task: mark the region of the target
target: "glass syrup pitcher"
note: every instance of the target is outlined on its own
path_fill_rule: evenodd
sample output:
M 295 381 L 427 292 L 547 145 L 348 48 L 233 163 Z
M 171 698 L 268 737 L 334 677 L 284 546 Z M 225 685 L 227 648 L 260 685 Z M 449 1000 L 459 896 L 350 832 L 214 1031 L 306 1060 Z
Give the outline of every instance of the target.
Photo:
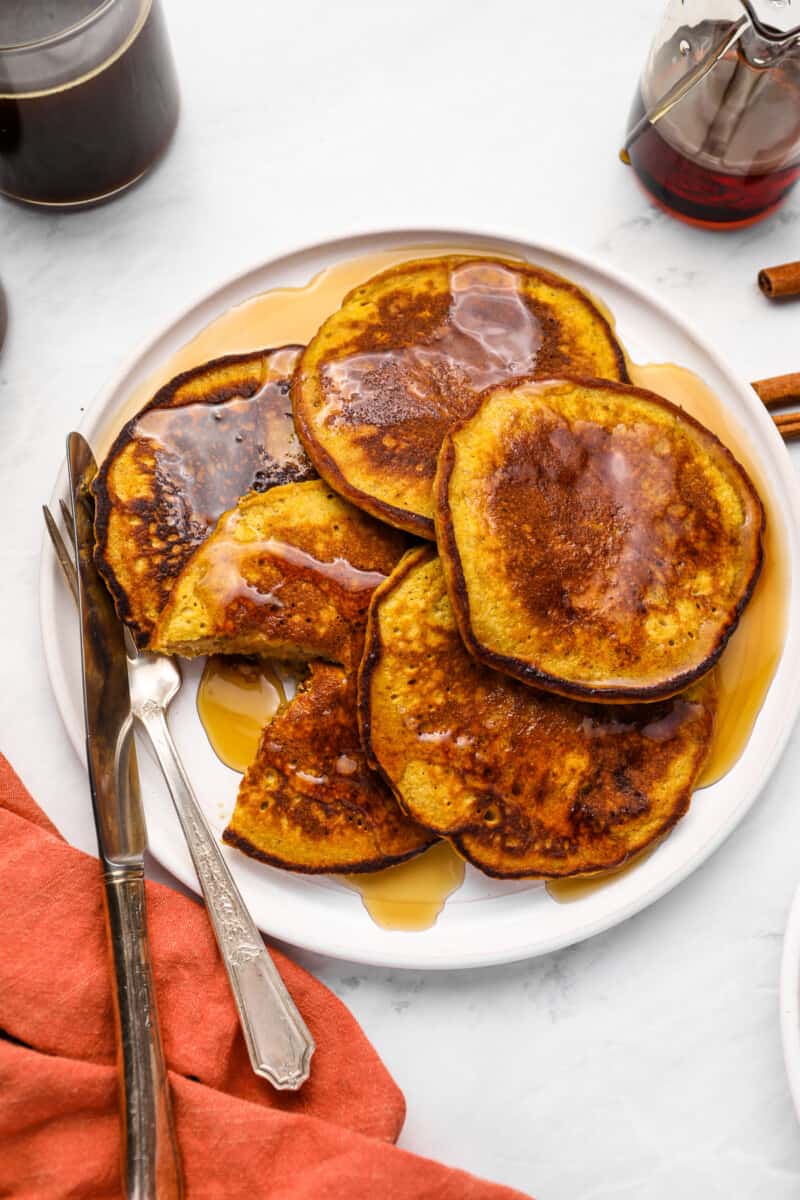
M 800 174 L 800 0 L 718 0 L 672 0 L 646 63 L 620 158 L 631 165 L 644 188 L 670 213 L 689 223 L 715 229 L 740 227 L 762 219 L 779 207 Z

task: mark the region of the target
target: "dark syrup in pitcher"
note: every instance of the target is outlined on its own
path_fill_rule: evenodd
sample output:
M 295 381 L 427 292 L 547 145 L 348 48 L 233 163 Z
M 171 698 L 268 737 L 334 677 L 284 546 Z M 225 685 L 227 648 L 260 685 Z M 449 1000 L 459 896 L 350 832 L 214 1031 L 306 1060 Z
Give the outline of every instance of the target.
M 757 221 L 778 207 L 800 175 L 800 64 L 793 58 L 766 68 L 754 68 L 737 44 L 716 65 L 657 125 L 647 128 L 622 154 L 648 192 L 672 214 L 692 224 L 714 228 L 735 228 Z M 720 22 L 706 21 L 695 27 L 681 29 L 657 52 L 648 78 L 634 100 L 628 126 L 630 131 L 653 103 L 662 97 L 685 72 L 688 62 L 691 67 L 721 41 L 727 26 Z
M 113 195 L 142 176 L 168 145 L 177 123 L 179 104 L 178 86 L 159 0 L 143 0 L 126 41 L 109 53 L 106 63 L 54 88 L 15 92 L 0 81 L 0 192 L 12 198 L 45 205 L 82 205 Z

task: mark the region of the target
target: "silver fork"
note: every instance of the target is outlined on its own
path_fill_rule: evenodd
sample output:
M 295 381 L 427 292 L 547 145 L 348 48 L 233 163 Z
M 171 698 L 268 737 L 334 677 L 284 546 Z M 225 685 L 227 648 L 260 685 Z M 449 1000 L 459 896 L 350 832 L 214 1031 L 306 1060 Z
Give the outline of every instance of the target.
M 245 905 L 218 844 L 197 801 L 165 719 L 167 707 L 180 688 L 182 680 L 176 662 L 165 656 L 139 652 L 126 628 L 125 632 L 132 713 L 148 734 L 175 807 L 193 861 L 235 999 L 253 1070 L 281 1090 L 297 1090 L 308 1077 L 315 1043 L 286 988 Z M 73 598 L 77 596 L 75 566 L 50 508 L 42 506 L 47 530 Z M 73 538 L 71 513 L 62 499 L 60 509 L 68 535 Z

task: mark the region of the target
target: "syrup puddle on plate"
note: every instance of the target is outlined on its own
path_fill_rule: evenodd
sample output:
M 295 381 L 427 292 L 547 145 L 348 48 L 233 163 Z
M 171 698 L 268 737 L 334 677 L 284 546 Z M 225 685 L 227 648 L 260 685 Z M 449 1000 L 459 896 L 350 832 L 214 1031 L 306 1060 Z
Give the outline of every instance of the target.
M 672 401 L 713 431 L 745 467 L 762 499 L 767 516 L 764 543 L 764 561 L 757 585 L 736 629 L 714 670 L 718 694 L 718 706 L 714 736 L 709 755 L 695 788 L 696 792 L 719 781 L 729 772 L 744 752 L 778 664 L 786 634 L 788 587 L 788 559 L 783 535 L 769 515 L 774 508 L 769 484 L 755 464 L 744 437 L 732 423 L 722 401 L 705 382 L 687 368 L 667 363 L 628 366 L 632 382 Z M 651 854 L 650 849 L 616 871 L 590 876 L 550 881 L 545 885 L 549 896 L 563 904 L 585 899 L 633 871 Z M 702 796 L 695 795 L 692 803 L 702 803 Z
M 236 772 L 243 773 L 255 758 L 262 731 L 282 705 L 286 703 L 285 678 L 273 663 L 242 658 L 226 658 L 212 655 L 206 662 L 197 693 L 197 707 L 199 718 L 213 750 L 224 764 Z
M 763 500 L 767 516 L 764 564 L 756 589 L 716 668 L 719 697 L 717 727 L 712 749 L 697 787 L 706 787 L 724 777 L 744 751 L 778 663 L 786 631 L 788 590 L 787 554 L 781 529 L 769 517 L 775 509 L 771 486 L 754 461 L 745 436 L 719 396 L 692 371 L 673 364 L 628 364 L 631 381 L 673 401 L 715 432 L 748 471 Z M 137 412 L 158 388 L 179 373 L 223 354 L 247 352 L 259 347 L 306 343 L 349 291 L 382 270 L 414 258 L 449 253 L 465 253 L 472 256 L 492 255 L 492 249 L 454 245 L 408 246 L 342 261 L 320 272 L 304 286 L 271 289 L 224 312 L 131 393 L 115 420 L 116 428 L 105 431 L 107 447 L 120 423 Z M 641 856 L 617 872 L 581 879 L 554 881 L 547 887 L 554 899 L 567 901 L 591 894 L 638 866 Z M 248 737 L 255 748 L 258 738 L 250 724 L 234 752 L 237 763 L 253 757 L 244 750 Z M 416 877 L 409 869 L 424 862 L 430 850 L 416 861 L 375 874 L 389 876 L 394 872 L 407 872 L 410 882 Z M 613 325 L 615 320 L 605 304 L 597 301 Z M 361 889 L 368 886 L 368 877 L 355 877 Z M 432 861 L 447 860 L 446 852 L 440 849 Z M 227 733 L 215 734 L 219 745 L 227 741 Z
M 182 372 L 224 355 L 252 352 L 260 348 L 304 345 L 314 336 L 322 322 L 336 310 L 349 292 L 376 274 L 414 258 L 453 254 L 465 254 L 472 257 L 490 256 L 493 251 L 455 244 L 427 244 L 377 252 L 338 262 L 320 272 L 302 286 L 274 288 L 254 296 L 222 313 L 160 366 L 128 395 L 123 406 L 114 415 L 114 426 L 103 430 L 95 448 L 96 454 L 105 454 L 122 425 L 148 402 L 160 387 Z M 505 259 L 515 258 L 506 253 Z
M 212 748 L 223 763 L 242 774 L 255 758 L 262 730 L 287 700 L 286 688 L 292 683 L 296 684 L 300 672 L 284 664 L 270 661 L 212 656 L 207 660 L 197 692 L 198 715 Z M 464 882 L 465 864 L 448 843 L 440 842 L 412 860 L 380 871 L 335 877 L 360 894 L 365 908 L 375 923 L 386 929 L 412 931 L 427 929 L 434 924 L 447 898 Z
M 342 876 L 342 881 L 361 894 L 364 906 L 374 922 L 386 930 L 420 931 L 433 926 L 448 897 L 462 885 L 465 873 L 465 863 L 447 842 L 441 841 L 410 861 L 375 872 Z
M 786 634 L 788 602 L 788 557 L 782 530 L 770 516 L 777 506 L 773 503 L 771 486 L 753 459 L 746 438 L 734 423 L 721 400 L 702 379 L 688 369 L 671 364 L 651 364 L 640 366 L 630 364 L 629 369 L 633 382 L 671 400 L 714 432 L 734 455 L 749 474 L 764 504 L 766 519 L 762 570 L 752 596 L 715 669 L 718 692 L 718 707 L 715 734 L 709 757 L 696 787 L 704 788 L 720 780 L 736 763 L 746 747 L 779 661 Z

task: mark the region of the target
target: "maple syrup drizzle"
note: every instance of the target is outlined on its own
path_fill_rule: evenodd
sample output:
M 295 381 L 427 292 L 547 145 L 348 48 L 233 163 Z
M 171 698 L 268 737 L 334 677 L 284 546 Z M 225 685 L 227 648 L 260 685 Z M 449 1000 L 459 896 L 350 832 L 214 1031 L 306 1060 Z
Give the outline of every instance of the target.
M 263 729 L 286 701 L 286 672 L 271 662 L 213 656 L 206 662 L 197 694 L 198 715 L 211 745 L 220 760 L 234 771 L 243 773 L 254 760 Z
M 451 254 L 468 255 L 472 257 L 491 256 L 490 250 L 454 244 L 426 244 L 374 253 L 343 261 L 321 271 L 303 286 L 272 289 L 251 298 L 222 313 L 129 393 L 125 403 L 114 415 L 114 424 L 98 434 L 97 450 L 104 455 L 121 425 L 137 413 L 163 385 L 180 373 L 226 354 L 242 354 L 261 348 L 308 343 L 325 319 L 338 308 L 347 293 L 376 274 L 398 264 L 417 258 Z M 515 256 L 503 250 L 502 257 L 512 262 Z
M 225 610 L 242 598 L 259 607 L 283 609 L 284 603 L 280 595 L 284 580 L 279 578 L 269 590 L 263 591 L 245 578 L 243 567 L 248 563 L 271 561 L 279 567 L 285 577 L 301 574 L 312 584 L 334 585 L 339 595 L 339 606 L 351 616 L 365 610 L 371 592 L 386 579 L 384 573 L 359 569 L 345 558 L 337 557 L 330 561 L 320 560 L 298 547 L 274 538 L 247 540 L 236 540 L 236 529 L 243 519 L 241 511 L 235 509 L 224 517 L 218 528 L 219 538 L 204 545 L 204 568 L 198 580 L 198 589 L 206 594 L 216 609 Z
M 776 510 L 771 485 L 752 457 L 744 435 L 721 400 L 704 381 L 689 369 L 668 363 L 640 365 L 628 363 L 631 381 L 676 403 L 715 433 L 746 469 L 763 501 L 767 517 L 764 539 L 764 561 L 758 583 L 735 631 L 714 670 L 718 695 L 715 733 L 709 756 L 696 786 L 699 790 L 721 780 L 735 764 L 746 747 L 781 656 L 788 619 L 788 556 L 782 531 L 769 515 Z M 573 902 L 589 896 L 634 870 L 652 851 L 640 855 L 617 871 L 587 877 L 548 881 L 547 892 L 558 902 Z
M 382 349 L 360 350 L 324 363 L 322 375 L 327 397 L 319 412 L 319 421 L 373 427 L 381 443 L 399 427 L 404 429 L 403 443 L 421 436 L 428 452 L 435 458 L 441 431 L 436 423 L 431 427 L 431 405 L 446 396 L 449 416 L 466 415 L 474 408 L 475 394 L 492 385 L 533 371 L 543 339 L 542 324 L 520 293 L 518 273 L 501 264 L 470 262 L 454 266 L 450 273 L 451 303 L 444 321 L 434 307 L 424 317 L 415 311 L 415 320 L 431 326 L 419 342 Z M 405 386 L 408 380 L 414 381 L 414 387 Z
M 147 441 L 150 452 L 155 454 L 158 482 L 164 492 L 180 499 L 179 512 L 198 529 L 210 527 L 248 491 L 264 491 L 277 484 L 314 478 L 316 474 L 298 439 L 293 422 L 289 380 L 302 348 L 288 347 L 269 355 L 264 364 L 260 382 L 254 378 L 252 395 L 239 395 L 215 404 L 202 401 L 171 407 L 155 407 L 143 413 L 135 422 L 133 438 Z
M 345 558 L 337 557 L 330 561 L 323 561 L 293 545 L 271 538 L 257 544 L 258 548 L 271 557 L 281 561 L 289 566 L 308 571 L 331 581 L 346 592 L 373 591 L 387 578 L 383 573 L 357 568 Z
M 744 434 L 721 400 L 702 379 L 688 369 L 671 364 L 628 365 L 632 381 L 671 400 L 711 429 L 730 450 L 749 474 L 764 504 L 767 519 L 764 537 L 764 561 L 758 582 L 736 630 L 725 649 L 715 670 L 718 693 L 718 708 L 715 735 L 710 754 L 697 786 L 704 787 L 718 781 L 730 770 L 744 751 L 781 656 L 788 621 L 788 559 L 783 530 L 770 515 L 777 510 L 772 487 L 753 457 Z
M 342 881 L 361 894 L 364 906 L 375 923 L 386 929 L 406 931 L 424 930 L 433 926 L 448 897 L 462 885 L 465 872 L 465 863 L 448 842 L 442 841 L 410 861 L 375 872 L 343 876 Z
M 787 622 L 787 557 L 782 532 L 768 517 L 773 508 L 771 487 L 753 460 L 744 435 L 718 396 L 693 372 L 672 364 L 628 364 L 631 381 L 679 404 L 719 436 L 748 471 L 767 509 L 764 565 L 754 594 L 716 669 L 719 692 L 718 731 L 699 786 L 717 781 L 734 765 L 746 745 L 780 657 Z M 243 302 L 220 315 L 136 388 L 97 443 L 104 453 L 120 425 L 140 410 L 157 389 L 177 374 L 224 354 L 243 353 L 264 347 L 307 342 L 349 291 L 379 272 L 410 259 L 443 254 L 491 255 L 492 251 L 454 245 L 429 245 L 400 248 L 344 261 L 325 269 L 303 287 L 274 289 Z M 348 882 L 365 894 L 376 883 L 368 908 L 374 919 L 389 928 L 424 928 L 432 924 L 445 899 L 459 884 L 464 862 L 444 843 L 409 863 L 369 875 L 352 877 Z M 600 889 L 639 864 L 642 855 L 618 871 L 600 876 L 548 882 L 547 889 L 555 900 L 574 900 Z M 613 326 L 613 317 L 605 304 L 591 297 Z M 420 901 L 420 876 L 431 878 L 423 885 L 426 899 Z M 428 904 L 424 925 L 416 903 Z M 413 914 L 402 905 L 406 894 Z
M 212 748 L 224 764 L 242 774 L 254 760 L 263 729 L 286 701 L 286 687 L 290 680 L 296 683 L 298 672 L 289 665 L 271 661 L 213 656 L 207 660 L 197 695 L 198 714 Z M 411 931 L 427 929 L 434 924 L 448 897 L 462 885 L 466 865 L 447 842 L 441 842 L 411 861 L 376 872 L 341 876 L 342 882 L 360 893 L 365 908 L 375 922 L 386 929 Z M 347 774 L 352 768 L 352 761 L 344 756 L 337 768 Z

